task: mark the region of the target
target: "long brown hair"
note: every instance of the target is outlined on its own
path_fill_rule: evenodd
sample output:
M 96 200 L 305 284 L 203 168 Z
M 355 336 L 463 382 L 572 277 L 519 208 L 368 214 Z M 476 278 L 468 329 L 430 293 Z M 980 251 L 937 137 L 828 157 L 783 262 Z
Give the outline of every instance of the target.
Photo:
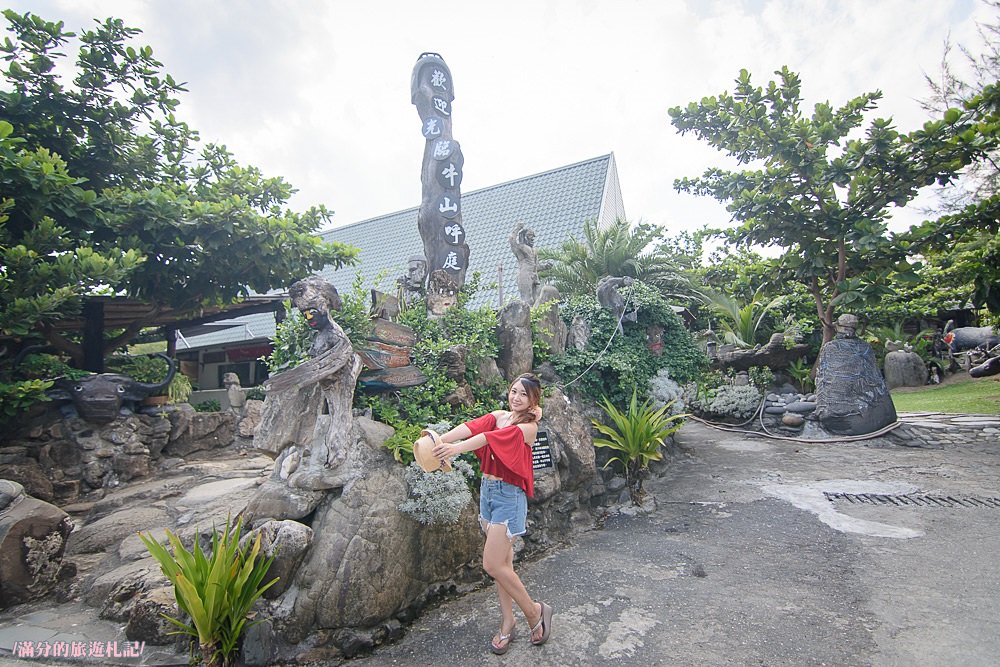
M 524 373 L 519 376 L 511 383 L 510 388 L 511 388 L 520 381 L 529 401 L 529 410 L 514 417 L 510 424 L 529 423 L 537 421 L 537 415 L 530 409 L 540 405 L 542 392 L 540 380 L 536 376 L 531 373 Z

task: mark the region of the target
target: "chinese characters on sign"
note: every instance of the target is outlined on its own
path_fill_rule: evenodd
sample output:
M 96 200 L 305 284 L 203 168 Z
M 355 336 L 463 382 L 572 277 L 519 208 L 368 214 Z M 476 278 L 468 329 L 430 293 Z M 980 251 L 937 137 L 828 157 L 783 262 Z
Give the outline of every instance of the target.
M 547 436 L 547 432 L 542 431 L 538 431 L 535 442 L 532 445 L 532 460 L 534 470 L 553 467 L 552 453 Z
M 432 316 L 442 316 L 446 308 L 455 303 L 454 294 L 435 294 L 443 289 L 452 293 L 463 284 L 468 266 L 469 251 L 462 222 L 461 191 L 464 163 L 460 144 L 452 137 L 452 128 L 454 89 L 450 71 L 439 54 L 423 52 L 415 63 L 411 79 L 411 101 L 416 107 L 422 123 L 422 134 L 426 140 L 421 176 L 423 192 L 422 203 L 418 216 L 418 226 L 424 248 L 429 276 L 439 275 L 437 281 L 430 280 L 427 293 L 427 305 Z

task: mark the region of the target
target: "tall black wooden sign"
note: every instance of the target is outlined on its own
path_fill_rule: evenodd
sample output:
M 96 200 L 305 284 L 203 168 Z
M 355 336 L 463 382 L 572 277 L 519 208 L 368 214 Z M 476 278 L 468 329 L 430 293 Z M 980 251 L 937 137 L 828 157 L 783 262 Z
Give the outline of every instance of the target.
M 450 71 L 441 56 L 435 53 L 422 53 L 416 63 L 411 76 L 411 101 L 416 107 L 421 120 L 421 129 L 425 142 L 421 176 L 422 188 L 422 200 L 418 218 L 418 227 L 422 240 L 430 279 L 428 289 L 428 307 L 433 311 L 452 305 L 457 295 L 457 288 L 464 284 L 469 258 L 469 248 L 466 242 L 462 219 L 460 188 L 463 176 L 464 160 L 459 143 L 452 137 L 452 105 L 454 98 L 454 89 Z M 455 292 L 450 300 L 447 291 Z

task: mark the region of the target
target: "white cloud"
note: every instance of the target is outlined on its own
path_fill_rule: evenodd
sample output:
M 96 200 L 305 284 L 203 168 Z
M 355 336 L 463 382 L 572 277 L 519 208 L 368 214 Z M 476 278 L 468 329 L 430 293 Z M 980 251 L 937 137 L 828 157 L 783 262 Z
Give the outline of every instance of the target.
M 876 115 L 894 117 L 900 130 L 911 130 L 926 119 L 916 101 L 927 94 L 923 73 L 937 71 L 945 38 L 976 47 L 975 20 L 993 20 L 985 4 L 974 0 L 754 0 L 745 2 L 690 0 L 510 0 L 504 3 L 455 3 L 451 6 L 403 1 L 246 0 L 242 2 L 89 0 L 15 0 L 9 7 L 67 21 L 67 29 L 89 26 L 91 18 L 114 15 L 143 30 L 140 41 L 149 44 L 175 78 L 189 82 L 180 113 L 208 141 L 226 144 L 239 160 L 285 178 L 301 191 L 292 202 L 299 208 L 322 202 L 335 211 L 337 226 L 419 204 L 422 145 L 417 114 L 409 99 L 410 70 L 421 51 L 436 51 L 446 59 L 455 80 L 454 134 L 465 154 L 467 191 L 615 151 L 628 217 L 662 224 L 672 231 L 726 223 L 728 217 L 720 204 L 673 192 L 673 179 L 697 174 L 723 157 L 690 136 L 680 137 L 670 124 L 667 109 L 730 89 L 742 67 L 762 86 L 785 64 L 801 75 L 808 106 L 827 99 L 836 106 L 863 92 L 879 89 L 885 94 Z

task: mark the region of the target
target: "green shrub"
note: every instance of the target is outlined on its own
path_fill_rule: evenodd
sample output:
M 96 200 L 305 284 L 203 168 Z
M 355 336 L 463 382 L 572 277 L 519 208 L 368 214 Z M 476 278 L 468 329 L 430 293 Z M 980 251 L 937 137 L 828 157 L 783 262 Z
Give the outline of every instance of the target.
M 472 311 L 464 306 L 480 287 L 479 275 L 475 274 L 460 292 L 458 305 L 448 310 L 441 319 L 429 320 L 424 303 L 416 303 L 401 314 L 400 322 L 414 330 L 418 338 L 413 350 L 413 362 L 427 378 L 427 382 L 419 386 L 403 388 L 391 394 L 366 394 L 360 391 L 355 394 L 355 407 L 371 409 L 375 419 L 401 430 L 417 428 L 443 420 L 458 423 L 502 407 L 507 389 L 504 382 L 486 383 L 479 378 L 478 370 L 482 361 L 497 356 L 496 314 L 488 305 Z M 466 379 L 472 391 L 475 402 L 473 406 L 449 406 L 443 399 L 457 388 L 456 382 L 446 377 L 440 359 L 442 352 L 458 344 L 466 346 Z
M 299 311 L 293 307 L 289 299 L 284 301 L 285 316 L 283 320 L 277 324 L 275 334 L 272 340 L 272 353 L 260 359 L 267 364 L 268 372 L 273 374 L 296 367 L 309 359 L 308 350 L 314 334 Z
M 169 402 L 174 404 L 186 402 L 193 391 L 193 387 L 189 378 L 181 372 L 177 372 L 168 387 L 167 394 L 169 398 Z
M 670 403 L 658 409 L 652 408 L 652 402 L 648 400 L 639 405 L 637 398 L 637 391 L 634 386 L 627 410 L 621 412 L 608 398 L 603 397 L 599 404 L 613 424 L 607 425 L 597 420 L 592 420 L 593 427 L 606 437 L 594 438 L 594 446 L 609 448 L 619 453 L 610 459 L 604 467 L 616 462 L 622 465 L 632 502 L 637 505 L 642 502 L 642 482 L 650 461 L 660 461 L 663 457 L 661 448 L 667 438 L 682 426 L 685 415 L 669 415 Z
M 61 377 L 65 377 L 74 380 L 89 376 L 91 373 L 73 368 L 57 356 L 50 354 L 28 354 L 20 363 L 16 369 L 17 374 L 26 379 L 33 379 L 50 380 Z
M 186 634 L 196 638 L 204 665 L 227 665 L 232 663 L 250 612 L 257 599 L 279 579 L 273 579 L 265 584 L 263 580 L 274 558 L 258 558 L 260 547 L 260 534 L 256 536 L 251 545 L 239 546 L 242 525 L 242 517 L 231 527 L 229 518 L 223 531 L 213 528 L 211 553 L 207 555 L 201 550 L 197 537 L 192 552 L 186 549 L 177 535 L 165 529 L 173 554 L 147 534 L 140 533 L 140 539 L 160 565 L 163 573 L 173 585 L 179 609 L 189 618 L 190 622 L 170 617 L 166 618 L 179 628 L 178 634 Z
M 14 423 L 19 416 L 33 405 L 37 403 L 51 400 L 44 392 L 54 385 L 51 380 L 33 379 L 16 381 L 8 383 L 0 382 L 0 425 L 5 427 Z
M 617 406 L 628 405 L 627 387 L 637 387 L 644 395 L 649 389 L 651 381 L 660 369 L 667 368 L 672 379 L 681 384 L 694 381 L 709 362 L 681 321 L 658 291 L 636 280 L 633 284 L 629 309 L 638 308 L 637 323 L 623 322 L 624 334 L 617 334 L 617 320 L 610 311 L 600 306 L 594 295 L 584 295 L 573 297 L 562 312 L 565 321 L 570 324 L 575 316 L 581 317 L 589 323 L 592 333 L 587 347 L 582 350 L 570 348 L 563 354 L 553 358 L 552 362 L 570 391 L 595 403 L 605 397 Z M 646 329 L 651 326 L 663 327 L 663 348 L 660 356 L 653 355 L 647 346 Z
M 800 390 L 806 393 L 810 393 L 816 384 L 812 375 L 812 367 L 806 364 L 803 359 L 796 359 L 790 363 L 786 370 L 791 377 L 798 383 Z
M 105 365 L 108 371 L 120 373 L 128 376 L 139 382 L 153 384 L 162 382 L 167 376 L 169 372 L 169 364 L 161 357 L 142 355 L 115 355 L 109 357 Z
M 551 350 L 551 346 L 546 338 L 551 338 L 554 334 L 550 327 L 543 322 L 547 317 L 553 304 L 549 303 L 545 303 L 540 306 L 531 308 L 530 313 L 530 321 L 532 336 L 533 365 L 536 367 L 548 360 Z
M 258 385 L 253 387 L 248 388 L 245 392 L 245 398 L 248 400 L 259 400 L 263 401 L 266 397 L 266 393 L 262 385 Z
M 219 401 L 214 399 L 207 399 L 209 400 L 202 401 L 192 406 L 196 412 L 217 412 L 221 411 L 221 405 Z

